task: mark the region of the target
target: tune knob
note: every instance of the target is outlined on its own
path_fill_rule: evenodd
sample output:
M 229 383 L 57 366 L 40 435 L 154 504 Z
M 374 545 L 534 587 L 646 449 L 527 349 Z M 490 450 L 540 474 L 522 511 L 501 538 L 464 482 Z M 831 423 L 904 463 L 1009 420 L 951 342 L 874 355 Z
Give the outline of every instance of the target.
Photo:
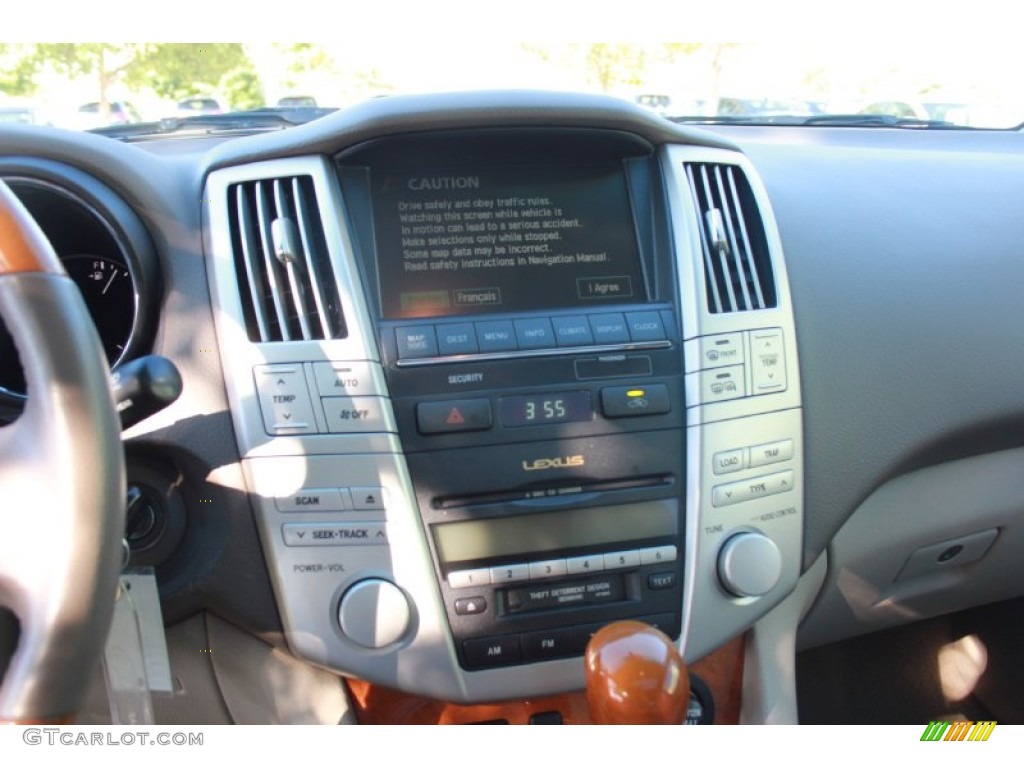
M 723 587 L 731 593 L 739 597 L 758 597 L 766 594 L 773 589 L 780 579 L 782 567 L 782 559 L 780 551 L 772 539 L 759 532 L 743 532 L 730 537 L 721 548 L 718 560 L 718 574 Z
M 409 627 L 411 615 L 410 605 L 404 593 L 394 584 L 386 580 L 373 578 L 361 580 L 348 589 L 340 601 L 338 617 L 342 632 L 352 641 L 366 648 L 383 648 L 400 640 Z

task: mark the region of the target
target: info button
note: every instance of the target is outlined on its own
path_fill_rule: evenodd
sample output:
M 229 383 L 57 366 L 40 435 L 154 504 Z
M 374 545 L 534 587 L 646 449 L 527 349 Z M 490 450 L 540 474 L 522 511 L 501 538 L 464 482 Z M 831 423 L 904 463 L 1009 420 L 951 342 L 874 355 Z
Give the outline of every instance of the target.
M 490 429 L 492 425 L 492 417 L 490 400 L 486 398 L 476 398 L 426 402 L 419 403 L 416 410 L 417 426 L 421 434 L 436 434 L 471 431 L 478 431 Z

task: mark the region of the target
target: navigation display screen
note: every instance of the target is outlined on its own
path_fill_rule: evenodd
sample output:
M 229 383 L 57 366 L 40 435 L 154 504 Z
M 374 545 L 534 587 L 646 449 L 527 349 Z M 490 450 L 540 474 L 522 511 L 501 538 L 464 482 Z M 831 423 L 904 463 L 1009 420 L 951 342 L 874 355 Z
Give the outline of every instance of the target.
M 621 164 L 608 163 L 599 165 L 546 167 L 510 167 L 430 171 L 375 171 L 371 181 L 383 318 L 398 319 L 591 307 L 610 304 L 646 302 L 647 298 L 625 176 Z

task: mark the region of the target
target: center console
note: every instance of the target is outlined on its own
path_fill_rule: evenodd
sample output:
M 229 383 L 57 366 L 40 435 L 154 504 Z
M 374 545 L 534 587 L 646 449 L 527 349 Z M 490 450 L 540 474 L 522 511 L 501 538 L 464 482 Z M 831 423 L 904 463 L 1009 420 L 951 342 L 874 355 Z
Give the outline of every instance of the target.
M 225 169 L 210 175 L 210 266 L 220 341 L 240 448 L 289 642 L 298 655 L 353 676 L 447 700 L 480 701 L 580 689 L 583 649 L 594 631 L 616 619 L 640 619 L 666 632 L 692 662 L 742 631 L 791 591 L 798 575 L 802 514 L 799 380 L 785 271 L 768 204 L 753 171 L 739 153 L 696 146 L 656 144 L 638 132 L 604 127 L 515 128 L 495 127 L 404 134 L 354 143 L 334 158 L 303 158 Z

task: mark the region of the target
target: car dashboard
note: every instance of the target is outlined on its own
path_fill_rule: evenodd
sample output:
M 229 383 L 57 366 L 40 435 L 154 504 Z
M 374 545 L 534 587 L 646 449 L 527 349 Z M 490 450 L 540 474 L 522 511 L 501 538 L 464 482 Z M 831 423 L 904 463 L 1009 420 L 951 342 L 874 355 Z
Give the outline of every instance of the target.
M 185 385 L 179 401 L 125 433 L 129 484 L 148 494 L 153 524 L 134 531 L 133 564 L 155 567 L 168 626 L 207 612 L 321 669 L 412 695 L 465 704 L 545 696 L 583 688 L 583 651 L 594 631 L 614 620 L 641 619 L 668 634 L 689 663 L 707 658 L 737 636 L 746 639 L 742 722 L 797 722 L 795 651 L 1021 594 L 1023 401 L 1016 392 L 1024 367 L 1019 325 L 1021 165 L 1018 133 L 800 127 L 683 128 L 617 100 L 585 95 L 493 92 L 380 99 L 283 132 L 228 139 L 215 136 L 126 143 L 47 129 L 14 128 L 0 132 L 0 174 L 18 191 L 66 198 L 99 221 L 112 253 L 93 243 L 81 285 L 100 290 L 93 316 L 119 312 L 110 363 L 152 351 L 177 364 Z M 133 289 L 110 298 L 118 269 L 130 273 Z M 7 408 L 16 412 L 18 381 L 4 381 Z M 49 233 L 69 218 L 50 214 Z

